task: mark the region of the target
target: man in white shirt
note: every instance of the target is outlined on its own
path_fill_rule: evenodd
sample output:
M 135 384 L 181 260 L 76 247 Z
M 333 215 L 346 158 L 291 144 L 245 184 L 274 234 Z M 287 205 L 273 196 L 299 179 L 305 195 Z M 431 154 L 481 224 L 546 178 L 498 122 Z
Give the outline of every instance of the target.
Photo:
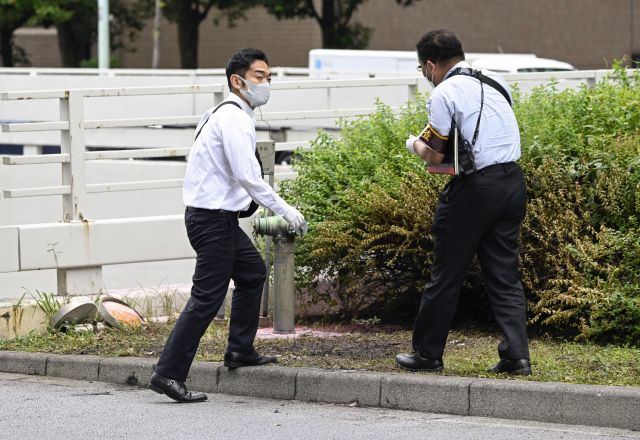
M 465 274 L 474 256 L 478 257 L 485 279 L 485 284 L 495 317 L 505 336 L 497 349 L 501 360 L 491 368 L 491 372 L 531 375 L 526 324 L 526 304 L 518 270 L 519 234 L 526 208 L 526 189 L 523 173 L 515 162 L 520 156 L 520 141 L 518 125 L 511 106 L 511 97 L 507 84 L 497 75 L 473 71 L 466 62 L 461 43 L 453 33 L 444 29 L 426 33 L 417 44 L 419 70 L 434 87 L 428 103 L 429 122 L 420 136 L 408 138 L 406 145 L 408 151 L 418 155 L 430 165 L 434 172 L 443 161 L 449 161 L 455 129 L 460 144 L 467 147 L 459 148 L 461 172 L 449 181 L 440 195 L 433 223 L 434 245 L 430 282 L 425 286 L 413 334 L 413 353 L 396 355 L 396 362 L 402 367 L 412 370 L 441 371 L 444 367 L 442 357 L 449 329 L 456 310 Z
M 265 104 L 269 100 L 271 76 L 267 56 L 259 49 L 243 49 L 231 57 L 226 68 L 226 75 L 231 92 L 222 104 L 205 112 L 196 129 L 196 137 L 188 160 L 183 189 L 183 200 L 186 206 L 185 221 L 188 237 L 197 256 L 191 296 L 169 337 L 150 381 L 150 388 L 179 402 L 196 402 L 206 400 L 206 394 L 189 392 L 184 384 L 201 338 L 224 300 L 231 278 L 235 284 L 231 310 L 228 343 L 224 358 L 224 365 L 230 368 L 259 365 L 276 362 L 276 357 L 257 354 L 253 345 L 258 325 L 261 295 L 266 276 L 264 261 L 249 238 L 239 226 L 238 218 L 248 216 L 259 204 L 282 216 L 300 236 L 306 232 L 306 223 L 302 214 L 282 200 L 262 178 L 261 169 L 256 153 L 255 108 Z

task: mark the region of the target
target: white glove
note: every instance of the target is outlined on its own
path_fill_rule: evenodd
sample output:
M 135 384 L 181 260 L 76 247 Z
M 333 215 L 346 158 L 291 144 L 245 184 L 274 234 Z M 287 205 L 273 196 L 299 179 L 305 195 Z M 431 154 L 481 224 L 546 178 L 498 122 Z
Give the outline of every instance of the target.
M 301 236 L 307 233 L 308 229 L 308 226 L 303 215 L 294 207 L 290 207 L 283 217 L 287 222 L 293 229 L 296 234 Z
M 417 137 L 411 136 L 410 138 L 406 140 L 406 145 L 405 145 L 408 152 L 412 154 L 418 154 L 415 149 L 414 147 L 414 143 L 419 139 Z

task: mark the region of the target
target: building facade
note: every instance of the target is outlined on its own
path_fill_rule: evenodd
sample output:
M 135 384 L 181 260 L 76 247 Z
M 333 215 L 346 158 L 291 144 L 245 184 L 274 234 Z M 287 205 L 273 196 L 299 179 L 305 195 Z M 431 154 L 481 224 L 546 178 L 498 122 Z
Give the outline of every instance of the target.
M 425 31 L 440 28 L 450 29 L 459 36 L 467 52 L 535 53 L 538 57 L 553 58 L 568 62 L 581 69 L 606 68 L 615 60 L 626 56 L 640 61 L 640 0 L 446 0 L 422 0 L 410 7 L 402 8 L 392 0 L 370 0 L 362 5 L 353 19 L 373 30 L 369 50 L 414 50 L 416 42 Z M 261 8 L 248 11 L 246 21 L 240 21 L 236 27 L 228 28 L 223 19 L 218 26 L 213 24 L 213 14 L 200 26 L 199 64 L 201 68 L 223 67 L 231 54 L 237 49 L 249 46 L 260 47 L 267 52 L 274 66 L 307 66 L 309 49 L 321 47 L 321 32 L 314 19 L 277 20 Z M 26 50 L 34 67 L 57 67 L 61 66 L 54 29 L 20 29 L 17 34 L 16 42 Z M 152 48 L 151 21 L 137 39 L 131 45 L 135 52 L 121 51 L 112 55 L 119 59 L 122 68 L 150 68 Z M 162 21 L 160 68 L 179 68 L 179 57 L 175 24 Z

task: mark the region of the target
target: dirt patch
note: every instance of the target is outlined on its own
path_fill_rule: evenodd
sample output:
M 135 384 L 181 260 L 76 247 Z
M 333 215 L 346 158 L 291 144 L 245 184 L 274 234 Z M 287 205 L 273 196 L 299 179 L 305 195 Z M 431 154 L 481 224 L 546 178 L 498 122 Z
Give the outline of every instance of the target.
M 260 340 L 258 345 L 273 354 L 294 354 L 299 356 L 316 357 L 339 357 L 357 360 L 368 359 L 380 357 L 394 356 L 402 348 L 408 349 L 408 342 L 406 337 L 383 335 L 350 334 L 345 336 L 320 338 L 309 336 L 303 336 L 293 340 L 282 341 Z

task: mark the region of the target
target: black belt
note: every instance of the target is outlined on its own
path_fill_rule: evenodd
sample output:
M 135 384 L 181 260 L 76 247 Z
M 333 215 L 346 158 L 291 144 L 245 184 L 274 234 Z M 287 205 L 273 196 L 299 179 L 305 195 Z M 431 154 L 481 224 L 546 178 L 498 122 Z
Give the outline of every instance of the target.
M 239 217 L 242 211 L 232 211 L 221 209 L 210 209 L 202 208 L 187 206 L 186 209 L 189 212 L 197 212 L 211 214 L 222 214 L 229 215 L 233 216 L 237 218 Z
M 514 162 L 503 163 L 495 164 L 491 165 L 476 171 L 475 173 L 480 174 L 489 174 L 499 172 L 507 172 L 518 165 Z

